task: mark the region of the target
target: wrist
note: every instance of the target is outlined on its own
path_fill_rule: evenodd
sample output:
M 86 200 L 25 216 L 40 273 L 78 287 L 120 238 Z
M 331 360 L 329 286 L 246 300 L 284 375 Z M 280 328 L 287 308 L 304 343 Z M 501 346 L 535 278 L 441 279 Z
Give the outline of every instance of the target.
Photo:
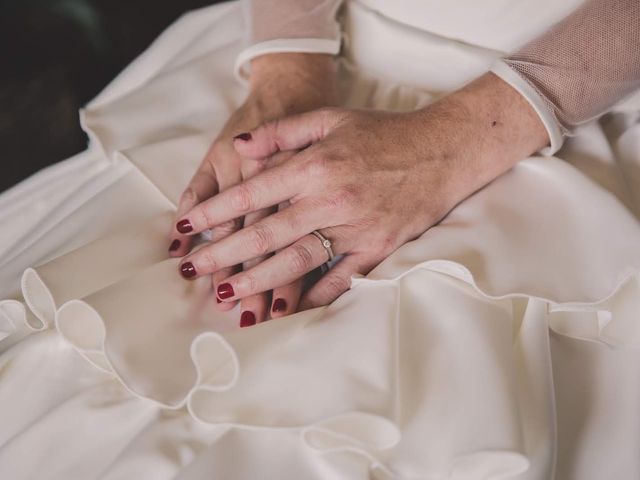
M 321 106 L 333 105 L 337 103 L 337 62 L 333 56 L 325 54 L 295 53 L 279 53 L 263 55 L 251 60 L 250 90 L 250 97 L 257 98 L 266 103 L 287 103 L 314 108 Z
M 328 76 L 335 76 L 336 72 L 336 61 L 334 56 L 328 54 L 310 53 L 301 53 L 290 52 L 286 53 L 276 53 L 261 55 L 251 60 L 251 69 L 250 80 L 251 86 L 258 84 L 275 77 L 282 80 L 313 79 L 319 75 Z
M 444 157 L 454 159 L 455 180 L 462 190 L 467 190 L 469 194 L 485 185 L 512 167 L 518 162 L 549 144 L 548 134 L 540 118 L 524 97 L 503 80 L 491 73 L 487 73 L 464 87 L 426 108 L 421 113 L 428 118 L 438 118 L 440 131 L 451 132 L 450 137 L 441 142 Z

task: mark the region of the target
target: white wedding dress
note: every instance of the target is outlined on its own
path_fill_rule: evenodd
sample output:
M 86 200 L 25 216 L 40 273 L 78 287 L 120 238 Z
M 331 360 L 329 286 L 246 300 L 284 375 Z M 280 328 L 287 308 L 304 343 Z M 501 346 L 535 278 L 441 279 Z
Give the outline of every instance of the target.
M 81 112 L 81 122 L 91 141 L 87 151 L 40 172 L 0 195 L 0 341 L 0 479 L 45 479 L 408 479 L 640 479 L 640 110 L 637 96 L 621 103 L 605 119 L 582 126 L 555 156 L 533 156 L 456 207 L 441 223 L 397 251 L 331 305 L 239 330 L 236 311 L 222 314 L 213 308 L 207 278 L 186 283 L 177 272 L 178 260 L 167 257 L 168 234 L 177 199 L 218 130 L 242 100 L 247 87 L 233 75 L 245 30 L 239 3 L 231 2 L 189 13 L 178 20 Z M 345 101 L 348 106 L 400 110 L 419 108 L 488 70 L 495 60 L 570 11 L 580 2 L 533 2 L 510 9 L 500 0 L 485 1 L 482 25 L 461 17 L 455 6 L 477 4 L 468 0 L 447 3 L 427 2 L 411 22 L 375 10 L 375 2 L 350 2 L 344 11 L 341 68 Z M 465 40 L 448 35 L 458 21 Z M 429 26 L 416 25 L 420 18 L 430 19 Z

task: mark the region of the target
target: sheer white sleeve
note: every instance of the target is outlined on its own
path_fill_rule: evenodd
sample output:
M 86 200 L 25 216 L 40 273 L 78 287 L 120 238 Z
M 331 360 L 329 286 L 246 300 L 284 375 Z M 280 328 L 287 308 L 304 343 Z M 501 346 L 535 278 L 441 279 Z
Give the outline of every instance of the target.
M 515 52 L 496 62 L 491 70 L 523 94 L 539 115 L 549 134 L 551 145 L 543 153 L 553 154 L 561 147 L 565 135 L 570 135 L 575 127 L 598 117 L 610 109 L 614 104 L 640 87 L 640 0 L 587 0 L 582 6 L 542 35 Z
M 243 0 L 243 9 L 248 31 L 247 46 L 237 57 L 235 68 L 236 75 L 246 79 L 250 59 L 269 53 L 296 52 L 336 54 L 340 51 L 341 40 L 340 29 L 336 16 L 342 0 Z

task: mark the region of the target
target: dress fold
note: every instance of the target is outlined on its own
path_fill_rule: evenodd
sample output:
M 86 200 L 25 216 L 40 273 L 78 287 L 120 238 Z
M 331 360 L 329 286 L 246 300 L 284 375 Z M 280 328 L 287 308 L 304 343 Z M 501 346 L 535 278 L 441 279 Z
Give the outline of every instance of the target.
M 185 14 L 81 112 L 81 121 L 92 142 L 87 152 L 39 174 L 0 196 L 0 222 L 15 226 L 10 236 L 0 236 L 0 420 L 0 471 L 11 479 L 62 478 L 247 479 L 326 478 L 428 480 L 603 478 L 595 451 L 618 455 L 621 479 L 637 478 L 640 435 L 634 425 L 640 394 L 640 226 L 637 206 L 640 118 L 635 110 L 620 111 L 581 129 L 552 157 L 532 156 L 458 205 L 439 224 L 397 250 L 366 276 L 353 278 L 351 289 L 332 304 L 242 329 L 237 324 L 240 309 L 218 312 L 209 277 L 185 281 L 167 252 L 170 228 L 181 190 L 197 167 L 213 138 L 246 95 L 246 87 L 232 74 L 246 28 L 236 1 Z M 403 111 L 422 107 L 487 70 L 509 43 L 480 24 L 484 41 L 450 38 L 432 21 L 424 29 L 384 15 L 375 2 L 349 2 L 340 19 L 344 37 L 339 70 L 344 102 L 351 107 Z M 503 2 L 487 0 L 487 18 L 505 22 Z M 198 235 L 195 249 L 208 240 Z

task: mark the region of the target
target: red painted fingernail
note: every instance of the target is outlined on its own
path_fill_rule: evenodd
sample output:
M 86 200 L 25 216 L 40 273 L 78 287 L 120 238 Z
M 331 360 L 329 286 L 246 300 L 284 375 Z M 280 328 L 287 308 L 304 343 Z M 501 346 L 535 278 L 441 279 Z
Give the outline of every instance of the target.
M 280 312 L 285 311 L 287 306 L 286 302 L 283 298 L 279 298 L 274 301 L 272 308 L 272 312 Z
M 216 299 L 215 297 L 217 303 L 219 304 L 223 302 L 218 298 L 217 297 L 216 295 Z
M 171 244 L 169 248 L 169 251 L 172 252 L 180 248 L 181 242 L 179 239 L 174 239 Z
M 186 278 L 191 278 L 195 277 L 197 273 L 195 268 L 191 262 L 184 262 L 180 267 L 180 271 L 183 277 Z
M 185 219 L 180 221 L 176 223 L 176 228 L 178 232 L 184 234 L 189 233 L 193 231 L 193 228 L 189 220 Z
M 232 285 L 228 283 L 224 283 L 219 285 L 217 290 L 218 296 L 221 299 L 226 299 L 234 296 L 234 291 Z
M 256 321 L 256 319 L 254 313 L 250 311 L 244 311 L 241 315 L 240 322 L 240 326 L 242 327 L 246 327 L 255 325 Z
M 235 136 L 234 139 L 234 140 L 238 139 L 244 141 L 248 141 L 252 139 L 252 137 L 250 133 L 244 132 L 246 133 L 241 133 Z

